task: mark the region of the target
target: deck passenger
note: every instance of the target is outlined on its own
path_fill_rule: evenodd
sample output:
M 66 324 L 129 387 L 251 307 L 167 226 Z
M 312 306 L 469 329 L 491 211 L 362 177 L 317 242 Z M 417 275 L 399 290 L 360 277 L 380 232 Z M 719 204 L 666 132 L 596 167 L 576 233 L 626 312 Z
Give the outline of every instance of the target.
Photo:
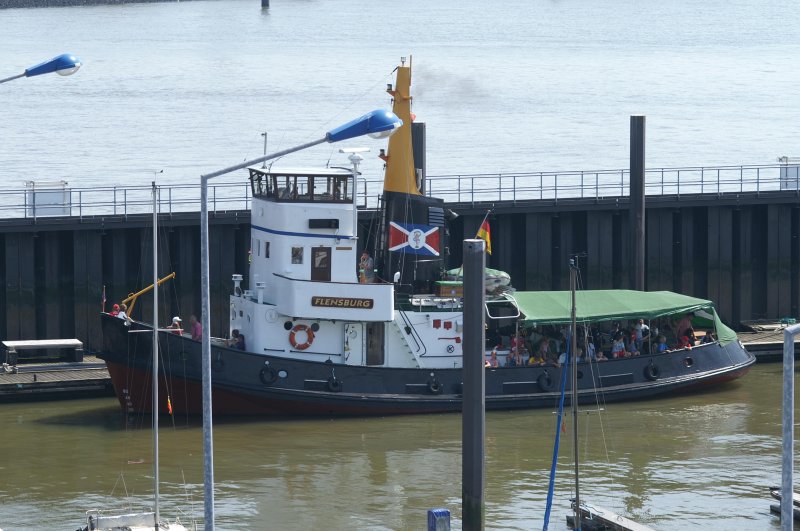
M 499 362 L 497 358 L 497 354 L 496 350 L 493 349 L 490 354 L 490 359 L 486 361 L 485 366 L 488 368 L 495 368 L 499 367 Z
M 118 316 L 120 309 L 120 308 L 119 304 L 114 304 L 110 313 L 110 315 L 115 317 Z
M 540 343 L 537 357 L 541 359 L 543 363 L 550 361 L 555 357 L 552 352 L 552 350 L 550 347 L 550 342 L 547 338 L 543 338 Z
M 231 333 L 231 338 L 226 341 L 226 345 L 233 348 L 240 350 L 244 350 L 244 337 L 240 333 L 238 329 L 233 329 Z
M 196 315 L 192 314 L 189 319 L 191 338 L 196 341 L 202 341 L 202 326 L 198 321 Z
M 663 335 L 659 335 L 657 339 L 657 342 L 654 347 L 656 353 L 659 353 L 667 351 L 668 349 L 666 337 Z
M 516 347 L 511 349 L 511 353 L 507 356 L 506 363 L 506 367 L 518 367 L 524 365 L 524 361 L 521 354 Z
M 171 324 L 167 328 L 171 329 L 173 334 L 180 335 L 182 334 L 182 322 L 179 316 L 173 316 Z
M 628 357 L 629 355 L 625 348 L 624 339 L 622 332 L 618 331 L 614 337 L 613 335 L 613 340 L 611 352 L 611 357 L 615 359 L 617 358 Z
M 597 360 L 597 352 L 594 344 L 589 340 L 586 344 L 586 351 L 587 355 L 586 357 L 589 362 Z
M 701 344 L 705 344 L 712 343 L 716 340 L 714 336 L 714 332 L 712 331 L 707 331 L 701 342 Z
M 697 343 L 697 339 L 694 330 L 690 325 L 685 331 L 685 335 L 688 339 L 689 343 L 691 346 L 695 346 Z
M 681 339 L 680 338 L 686 334 L 687 329 L 691 327 L 691 314 L 684 314 L 681 318 L 673 327 L 677 338 Z
M 634 327 L 635 335 L 635 343 L 637 351 L 641 352 L 645 341 L 649 340 L 649 335 L 650 331 L 648 325 L 644 323 L 644 319 L 640 318 L 637 323 Z
M 375 275 L 374 270 L 374 262 L 367 250 L 363 250 L 359 264 L 359 279 L 360 283 L 373 283 Z
M 540 343 L 539 349 L 532 354 L 531 355 L 527 364 L 536 366 L 545 364 L 546 361 L 549 354 L 549 343 L 547 339 L 542 339 Z

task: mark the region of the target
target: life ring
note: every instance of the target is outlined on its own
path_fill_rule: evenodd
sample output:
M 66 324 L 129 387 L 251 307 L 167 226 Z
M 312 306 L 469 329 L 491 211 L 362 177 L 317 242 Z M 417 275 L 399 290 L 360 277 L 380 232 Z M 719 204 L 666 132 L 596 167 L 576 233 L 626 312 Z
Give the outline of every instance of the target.
M 340 380 L 339 380 L 334 376 L 330 376 L 327 381 L 326 384 L 327 389 L 332 392 L 340 392 L 342 388 L 342 384 Z
M 289 337 L 290 344 L 296 349 L 302 351 L 310 347 L 314 339 L 314 332 L 310 326 L 303 324 L 296 324 L 291 330 Z M 298 343 L 296 338 L 297 332 L 305 332 L 306 336 L 306 339 L 304 343 Z
M 653 381 L 657 380 L 660 376 L 660 370 L 658 366 L 651 362 L 651 363 L 647 365 L 644 369 L 644 376 L 649 380 Z
M 547 371 L 546 371 L 538 377 L 537 382 L 538 386 L 544 391 L 552 391 L 554 387 L 554 382 Z
M 277 380 L 278 376 L 277 372 L 270 366 L 266 366 L 261 369 L 259 376 L 262 383 L 266 385 L 271 385 Z
M 438 379 L 434 377 L 427 382 L 428 391 L 432 394 L 438 395 L 442 393 L 442 386 Z

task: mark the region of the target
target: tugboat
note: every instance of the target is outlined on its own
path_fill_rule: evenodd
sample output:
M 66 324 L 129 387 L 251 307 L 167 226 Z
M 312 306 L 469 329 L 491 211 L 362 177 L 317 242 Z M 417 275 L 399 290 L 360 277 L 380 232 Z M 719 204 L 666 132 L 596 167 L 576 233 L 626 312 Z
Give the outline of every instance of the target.
M 214 338 L 211 344 L 214 414 L 279 416 L 380 415 L 457 411 L 461 410 L 463 310 L 457 269 L 447 282 L 445 275 L 446 218 L 443 200 L 426 196 L 414 165 L 411 132 L 411 64 L 398 66 L 395 86 L 389 86 L 394 112 L 404 123 L 389 140 L 388 151 L 380 156 L 387 163 L 375 257 L 358 261 L 366 245 L 357 239 L 356 168 L 290 169 L 248 167 L 252 192 L 251 245 L 252 260 L 246 287 L 242 274 L 234 275 L 230 303 L 230 333 L 242 337 L 238 346 Z M 731 380 L 745 374 L 755 360 L 727 328 L 719 329 L 718 339 L 692 351 L 685 349 L 589 363 L 578 382 L 578 400 L 592 400 L 600 388 L 608 401 L 649 397 Z M 129 411 L 150 411 L 151 349 L 143 334 L 131 333 L 151 327 L 136 320 L 126 327 L 122 320 L 103 314 L 104 349 L 100 356 L 105 360 L 122 407 Z M 558 363 L 486 369 L 486 409 L 553 407 L 561 371 Z M 159 384 L 175 413 L 201 414 L 201 343 L 163 330 L 159 335 L 164 364 Z M 650 293 L 628 291 L 610 299 L 596 320 L 645 318 L 704 310 L 716 318 L 712 302 L 671 293 L 660 308 Z M 499 315 L 518 317 L 516 326 L 529 327 L 568 322 L 569 316 L 551 310 L 538 316 L 536 293 L 500 292 L 486 305 Z M 636 301 L 640 294 L 648 302 L 615 308 L 614 301 Z M 567 292 L 543 292 L 554 300 Z M 580 323 L 585 326 L 593 316 L 587 314 Z M 377 276 L 368 264 L 377 263 Z

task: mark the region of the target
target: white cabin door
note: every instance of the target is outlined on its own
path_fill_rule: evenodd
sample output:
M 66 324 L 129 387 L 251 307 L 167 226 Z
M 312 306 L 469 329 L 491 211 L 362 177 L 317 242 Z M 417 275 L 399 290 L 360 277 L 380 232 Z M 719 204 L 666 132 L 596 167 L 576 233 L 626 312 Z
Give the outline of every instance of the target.
M 362 365 L 365 363 L 363 342 L 364 344 L 363 324 L 359 323 L 344 323 L 344 342 L 343 346 L 344 358 L 344 363 L 351 365 Z

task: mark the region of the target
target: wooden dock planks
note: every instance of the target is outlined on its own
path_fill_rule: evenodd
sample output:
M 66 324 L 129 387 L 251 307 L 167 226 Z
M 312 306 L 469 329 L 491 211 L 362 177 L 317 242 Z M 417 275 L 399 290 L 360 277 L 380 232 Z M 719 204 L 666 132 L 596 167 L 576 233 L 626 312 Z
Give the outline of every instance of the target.
M 0 401 L 5 402 L 45 399 L 55 399 L 84 398 L 92 396 L 112 396 L 113 391 L 109 374 L 103 361 L 93 356 L 86 356 L 83 362 L 48 362 L 24 364 L 18 365 L 18 373 L 0 372 Z

